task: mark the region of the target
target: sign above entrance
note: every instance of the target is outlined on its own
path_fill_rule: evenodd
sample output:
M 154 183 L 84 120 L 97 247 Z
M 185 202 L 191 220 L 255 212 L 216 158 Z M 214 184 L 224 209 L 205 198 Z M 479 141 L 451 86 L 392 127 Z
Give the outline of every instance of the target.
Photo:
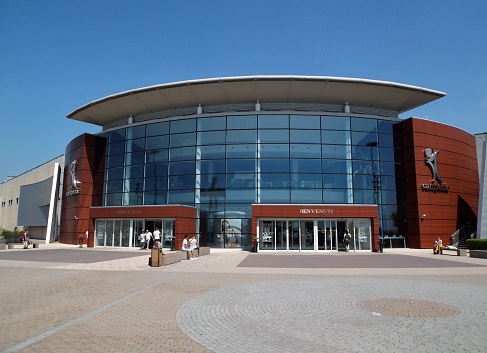
M 300 214 L 333 214 L 335 210 L 331 209 L 325 209 L 307 208 L 303 208 L 301 209 L 300 210 Z

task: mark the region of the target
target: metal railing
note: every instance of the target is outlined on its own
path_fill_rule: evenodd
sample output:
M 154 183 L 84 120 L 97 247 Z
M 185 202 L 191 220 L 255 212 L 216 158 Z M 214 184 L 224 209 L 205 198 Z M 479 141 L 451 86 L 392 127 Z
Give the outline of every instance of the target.
M 455 231 L 450 237 L 452 246 L 456 246 L 458 248 L 466 248 L 466 239 L 469 239 L 475 236 L 476 230 L 476 223 L 469 221 L 460 228 Z

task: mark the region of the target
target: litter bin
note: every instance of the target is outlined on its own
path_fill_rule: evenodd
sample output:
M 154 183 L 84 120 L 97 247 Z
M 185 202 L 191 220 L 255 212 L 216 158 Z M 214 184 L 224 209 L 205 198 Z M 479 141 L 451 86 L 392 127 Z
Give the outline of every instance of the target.
M 252 243 L 252 252 L 253 252 L 257 253 L 258 251 L 258 242 L 257 240 L 253 240 Z
M 157 267 L 162 266 L 162 258 L 163 254 L 162 253 L 162 249 L 156 248 L 152 248 L 151 251 L 151 255 L 150 266 L 153 267 Z
M 172 237 L 171 240 L 171 251 L 174 251 L 175 247 L 175 237 Z
M 380 253 L 383 253 L 384 245 L 384 241 L 382 237 L 380 237 L 379 240 L 379 249 Z

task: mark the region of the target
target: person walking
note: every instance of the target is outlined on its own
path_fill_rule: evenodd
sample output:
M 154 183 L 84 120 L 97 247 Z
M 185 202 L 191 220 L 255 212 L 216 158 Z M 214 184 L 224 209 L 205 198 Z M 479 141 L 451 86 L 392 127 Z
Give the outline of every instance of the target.
M 195 236 L 193 236 L 189 241 L 190 249 L 193 254 L 193 258 L 196 259 L 198 258 L 194 256 L 194 254 L 195 250 L 198 249 L 198 243 Z
M 186 252 L 188 260 L 194 260 L 194 253 L 191 249 L 190 244 L 188 237 L 188 235 L 186 234 L 182 243 L 182 251 L 185 252 Z
M 349 252 L 349 247 L 351 236 L 348 230 L 345 230 L 345 232 L 343 240 L 345 244 L 346 250 L 346 252 Z

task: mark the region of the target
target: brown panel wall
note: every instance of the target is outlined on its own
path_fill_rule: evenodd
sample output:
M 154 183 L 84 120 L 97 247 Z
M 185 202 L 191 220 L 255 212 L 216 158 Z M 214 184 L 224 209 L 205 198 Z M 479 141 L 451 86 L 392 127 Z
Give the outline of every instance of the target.
M 400 123 L 397 130 L 402 136 L 401 141 L 396 141 L 396 145 L 402 145 L 404 164 L 397 172 L 398 176 L 402 171 L 405 179 L 398 182 L 398 200 L 399 208 L 398 223 L 399 233 L 406 236 L 410 248 L 429 248 L 433 246 L 434 240 L 439 235 L 443 240 L 444 244 L 450 244 L 450 235 L 469 221 L 476 222 L 477 214 L 479 186 L 475 137 L 460 129 L 436 122 L 414 118 L 410 118 Z M 432 181 L 433 176 L 430 167 L 426 164 L 425 148 L 439 150 L 437 157 L 437 167 L 443 183 L 441 186 L 449 187 L 448 192 L 434 192 L 430 190 L 422 190 L 421 185 L 426 184 L 440 186 L 438 180 Z M 405 194 L 400 193 L 401 186 L 405 190 Z M 427 215 L 423 220 L 422 214 Z
M 104 179 L 106 139 L 88 134 L 83 134 L 72 140 L 66 148 L 65 159 L 63 189 L 62 195 L 63 199 L 61 215 L 60 242 L 70 244 L 78 244 L 78 235 L 84 235 L 87 229 L 91 236 L 94 232 L 94 225 L 90 217 L 90 206 L 97 206 L 102 204 L 103 184 Z M 76 160 L 76 171 L 75 176 L 79 183 L 77 192 L 73 186 L 73 181 L 71 175 L 71 163 Z M 88 240 L 88 246 L 94 246 L 94 237 L 90 236 Z

